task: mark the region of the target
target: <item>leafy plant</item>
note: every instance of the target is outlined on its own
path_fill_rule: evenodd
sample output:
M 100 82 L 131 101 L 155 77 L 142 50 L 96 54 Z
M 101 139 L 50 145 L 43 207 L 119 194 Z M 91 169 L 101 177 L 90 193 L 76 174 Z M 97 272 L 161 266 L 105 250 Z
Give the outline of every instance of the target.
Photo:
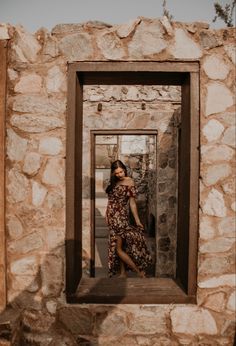
M 232 2 L 231 3 L 227 3 L 224 7 L 220 4 L 217 2 L 214 3 L 214 6 L 216 14 L 213 20 L 214 23 L 218 18 L 223 20 L 227 26 L 228 27 L 233 27 L 233 17 L 234 9 L 236 4 L 236 0 L 232 0 Z
M 170 20 L 168 21 L 172 21 L 173 19 L 173 17 L 170 13 L 168 9 L 167 11 L 166 4 L 166 0 L 163 0 L 162 6 L 163 8 L 163 16 L 165 16 Z

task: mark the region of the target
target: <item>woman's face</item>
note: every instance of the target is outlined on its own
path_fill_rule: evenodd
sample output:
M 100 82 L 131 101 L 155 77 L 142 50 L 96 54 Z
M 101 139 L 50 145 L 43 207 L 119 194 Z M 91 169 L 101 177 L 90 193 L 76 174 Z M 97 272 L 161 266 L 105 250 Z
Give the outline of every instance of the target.
M 122 180 L 123 180 L 125 176 L 125 172 L 124 169 L 123 169 L 119 167 L 118 168 L 114 170 L 114 175 L 117 179 Z

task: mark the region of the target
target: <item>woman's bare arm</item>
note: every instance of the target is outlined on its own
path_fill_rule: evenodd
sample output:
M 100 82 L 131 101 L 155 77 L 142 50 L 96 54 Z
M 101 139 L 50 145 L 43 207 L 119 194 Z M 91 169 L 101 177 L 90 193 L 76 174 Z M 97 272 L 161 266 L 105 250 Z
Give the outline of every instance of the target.
M 129 202 L 130 200 L 130 208 L 135 220 L 137 226 L 144 228 L 143 227 L 143 226 L 139 218 L 137 207 L 137 205 L 134 197 L 130 197 Z

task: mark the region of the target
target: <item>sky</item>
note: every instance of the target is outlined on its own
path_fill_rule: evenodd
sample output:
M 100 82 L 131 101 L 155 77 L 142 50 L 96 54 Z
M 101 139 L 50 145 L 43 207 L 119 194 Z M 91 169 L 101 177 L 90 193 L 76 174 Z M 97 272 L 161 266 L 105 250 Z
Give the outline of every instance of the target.
M 20 24 L 31 32 L 36 32 L 39 28 L 44 27 L 50 30 L 57 24 L 70 23 L 83 23 L 92 20 L 101 21 L 110 24 L 120 24 L 125 23 L 140 16 L 152 18 L 158 18 L 162 16 L 163 10 L 162 4 L 164 0 L 0 0 L 0 23 L 9 23 L 13 25 Z M 216 23 L 212 23 L 215 14 L 214 9 L 214 2 L 217 0 L 166 0 L 168 10 L 173 16 L 175 21 L 191 22 L 196 21 L 203 21 L 209 23 L 212 28 L 219 28 L 225 26 L 224 22 L 218 19 Z M 232 0 L 218 0 L 219 3 L 224 5 Z

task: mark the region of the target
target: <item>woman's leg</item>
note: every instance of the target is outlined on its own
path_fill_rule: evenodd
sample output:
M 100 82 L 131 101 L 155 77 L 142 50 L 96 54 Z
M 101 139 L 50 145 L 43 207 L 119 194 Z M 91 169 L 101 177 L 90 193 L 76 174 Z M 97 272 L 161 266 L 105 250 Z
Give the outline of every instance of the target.
M 128 265 L 141 277 L 145 277 L 145 273 L 144 272 L 139 270 L 138 268 L 127 253 L 122 249 L 122 238 L 119 236 L 117 236 L 117 253 L 121 260 L 122 261 Z

